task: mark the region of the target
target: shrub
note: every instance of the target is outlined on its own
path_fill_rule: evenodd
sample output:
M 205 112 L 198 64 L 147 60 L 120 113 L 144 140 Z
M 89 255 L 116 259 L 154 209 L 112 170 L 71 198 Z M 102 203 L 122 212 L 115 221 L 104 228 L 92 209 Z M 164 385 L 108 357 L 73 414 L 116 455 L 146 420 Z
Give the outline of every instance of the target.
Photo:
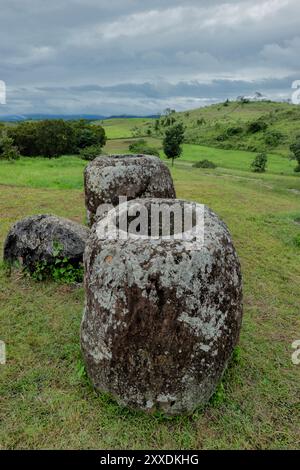
M 296 160 L 297 161 L 297 165 L 294 171 L 296 172 L 300 172 L 300 135 L 298 135 L 295 142 L 290 146 L 290 151 L 291 149 L 292 154 L 291 158 Z
M 284 141 L 285 137 L 280 131 L 272 130 L 274 131 L 268 131 L 265 135 L 265 143 L 270 146 L 273 147 L 277 146 L 280 143 Z
M 267 163 L 267 156 L 266 152 L 262 152 L 262 153 L 257 154 L 251 165 L 251 170 L 254 172 L 260 173 L 265 172 Z
M 105 131 L 103 127 L 99 125 L 93 125 L 83 119 L 77 121 L 71 122 L 75 133 L 75 146 L 78 152 L 81 149 L 95 145 L 104 146 L 106 142 L 106 138 Z
M 199 119 L 198 118 L 196 122 L 197 126 L 200 126 L 206 123 L 205 119 L 203 117 Z
M 240 126 L 231 126 L 230 128 L 229 126 L 225 132 L 228 137 L 233 136 L 241 134 L 243 132 L 243 128 Z
M 268 125 L 264 120 L 260 119 L 258 119 L 258 120 L 250 122 L 247 129 L 248 131 L 248 133 L 256 133 L 261 131 L 265 131 L 268 127 Z
M 81 159 L 89 161 L 95 160 L 94 159 L 102 154 L 102 147 L 99 145 L 91 145 L 91 146 L 81 149 L 79 153 Z
M 34 272 L 26 271 L 31 277 L 37 281 L 42 281 L 48 279 L 52 279 L 57 282 L 68 283 L 81 283 L 83 280 L 83 275 L 84 271 L 83 267 L 83 263 L 72 264 L 67 257 L 61 257 L 61 252 L 62 248 L 60 244 L 54 241 L 53 246 L 53 250 L 54 262 L 48 263 L 45 261 L 40 261 L 35 267 Z
M 300 248 L 300 234 L 299 234 L 295 236 L 293 240 L 296 247 L 299 248 Z
M 193 167 L 198 168 L 215 168 L 217 167 L 213 162 L 206 159 L 199 161 L 194 164 Z
M 159 158 L 159 149 L 155 147 L 149 146 L 145 140 L 143 139 L 139 139 L 129 145 L 129 151 L 135 154 L 144 154 L 158 156 Z
M 38 147 L 38 122 L 21 122 L 21 123 L 9 127 L 7 131 L 8 136 L 12 138 L 15 146 L 19 149 L 20 153 L 24 156 L 35 156 L 40 154 Z
M 14 144 L 13 139 L 9 137 L 6 133 L 7 132 L 3 132 L 0 138 L 0 160 L 5 160 L 12 161 L 17 160 L 20 158 L 20 154 L 18 149 Z

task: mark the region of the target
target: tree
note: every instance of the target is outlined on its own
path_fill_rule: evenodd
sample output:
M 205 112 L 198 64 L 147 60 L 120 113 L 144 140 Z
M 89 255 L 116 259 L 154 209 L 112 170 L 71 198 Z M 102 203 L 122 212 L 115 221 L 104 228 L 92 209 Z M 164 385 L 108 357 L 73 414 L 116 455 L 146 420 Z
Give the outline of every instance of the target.
M 294 171 L 296 172 L 300 172 L 300 135 L 298 135 L 295 142 L 290 146 L 290 150 L 292 151 L 292 159 L 294 159 L 297 161 L 297 165 Z
M 179 158 L 182 153 L 182 144 L 184 140 L 184 127 L 182 123 L 178 123 L 173 125 L 166 130 L 165 136 L 163 142 L 163 148 L 166 155 L 168 159 L 172 159 L 172 167 L 174 164 L 174 159 Z
M 9 127 L 7 131 L 8 136 L 12 138 L 14 143 L 18 148 L 20 152 L 23 156 L 35 156 L 40 154 L 38 147 L 38 134 L 37 136 L 39 122 L 21 122 L 21 123 Z
M 103 147 L 106 142 L 105 132 L 102 126 L 93 125 L 85 120 L 71 121 L 65 121 L 60 118 L 55 120 L 48 120 L 33 122 L 23 122 L 8 128 L 8 135 L 12 138 L 14 143 L 18 148 L 21 154 L 25 156 L 34 156 L 41 155 L 49 158 L 56 157 L 63 154 L 78 153 L 81 149 L 95 145 Z
M 251 165 L 251 170 L 254 172 L 261 173 L 265 172 L 267 163 L 267 156 L 266 152 L 262 152 L 262 153 L 257 154 Z
M 55 120 L 45 120 L 38 123 L 37 134 L 37 138 L 39 153 L 45 157 L 51 158 L 60 156 L 61 155 L 71 153 L 73 152 L 76 144 L 75 138 L 75 134 L 74 130 L 70 124 L 61 119 Z
M 81 119 L 72 123 L 75 133 L 75 144 L 78 150 L 94 145 L 103 147 L 106 142 L 106 138 L 105 131 L 103 127 L 99 125 L 93 125 L 83 119 Z
M 14 146 L 14 142 L 12 138 L 9 137 L 5 131 L 1 134 L 0 139 L 0 159 L 12 161 L 17 160 L 20 158 L 20 154 L 16 146 Z

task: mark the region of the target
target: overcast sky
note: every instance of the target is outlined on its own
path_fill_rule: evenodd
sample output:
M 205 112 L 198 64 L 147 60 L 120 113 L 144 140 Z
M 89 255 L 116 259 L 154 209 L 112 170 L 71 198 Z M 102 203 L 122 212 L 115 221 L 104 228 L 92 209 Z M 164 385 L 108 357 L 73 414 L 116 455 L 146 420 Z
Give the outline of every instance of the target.
M 178 110 L 192 108 L 244 94 L 250 94 L 259 91 L 275 99 L 291 97 L 291 81 L 300 78 L 300 0 L 206 0 L 49 0 L 0 0 L 0 79 L 7 84 L 7 105 L 0 105 L 0 114 L 51 113 L 144 114 L 157 113 L 169 106 Z

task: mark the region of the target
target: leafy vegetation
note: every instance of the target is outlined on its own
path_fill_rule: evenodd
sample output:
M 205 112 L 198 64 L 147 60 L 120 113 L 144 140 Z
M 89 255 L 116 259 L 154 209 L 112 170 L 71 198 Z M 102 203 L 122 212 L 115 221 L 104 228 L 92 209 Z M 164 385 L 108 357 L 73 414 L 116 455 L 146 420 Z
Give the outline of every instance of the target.
M 165 133 L 165 136 L 163 140 L 163 146 L 164 152 L 167 158 L 172 160 L 172 167 L 174 163 L 174 160 L 180 157 L 182 153 L 182 144 L 184 140 L 184 127 L 182 123 L 174 124 L 172 126 L 168 127 Z
M 213 169 L 217 167 L 216 166 L 212 161 L 205 159 L 200 161 L 199 161 L 193 164 L 193 167 L 198 168 L 209 168 Z
M 63 247 L 58 243 L 54 241 L 52 253 L 53 257 L 53 262 L 40 261 L 36 265 L 34 271 L 26 270 L 26 273 L 31 276 L 34 280 L 39 281 L 44 281 L 48 279 L 52 279 L 57 282 L 68 283 L 81 283 L 83 280 L 83 263 L 76 264 L 72 263 L 68 257 L 62 256 L 61 252 Z
M 266 171 L 267 161 L 267 156 L 266 152 L 262 152 L 262 153 L 257 154 L 252 163 L 251 162 L 251 167 L 252 171 L 258 173 L 262 173 Z
M 0 160 L 4 160 L 13 161 L 17 160 L 20 158 L 20 154 L 16 146 L 14 146 L 13 139 L 10 138 L 4 130 L 0 135 Z
M 99 145 L 92 145 L 81 149 L 79 153 L 81 159 L 88 161 L 94 160 L 97 156 L 99 156 L 103 153 L 102 151 L 102 147 Z
M 297 161 L 297 165 L 294 171 L 296 172 L 300 172 L 300 135 L 298 135 L 296 140 L 290 147 L 291 152 L 292 150 L 292 158 L 296 160 Z
M 152 155 L 157 156 L 159 157 L 160 155 L 159 149 L 148 144 L 145 139 L 138 139 L 130 144 L 129 146 L 129 150 L 131 153 L 138 154 Z
M 65 121 L 61 119 L 51 120 L 22 122 L 7 128 L 8 135 L 23 156 L 41 156 L 49 158 L 54 158 L 64 154 L 68 154 L 77 153 L 81 150 L 87 147 L 96 145 L 100 147 L 104 146 L 106 142 L 105 130 L 100 126 L 94 126 L 84 120 L 74 121 Z

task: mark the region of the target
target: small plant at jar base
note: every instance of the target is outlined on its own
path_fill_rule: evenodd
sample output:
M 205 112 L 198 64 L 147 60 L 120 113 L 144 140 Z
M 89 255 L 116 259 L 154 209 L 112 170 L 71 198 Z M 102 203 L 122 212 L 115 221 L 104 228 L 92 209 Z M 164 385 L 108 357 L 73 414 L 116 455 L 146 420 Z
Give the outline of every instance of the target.
M 42 281 L 48 279 L 52 279 L 56 282 L 67 283 L 81 283 L 83 279 L 83 264 L 81 263 L 73 264 L 68 257 L 61 256 L 62 249 L 62 245 L 57 242 L 53 242 L 53 248 L 52 253 L 54 260 L 49 263 L 44 260 L 36 263 L 35 268 L 33 272 L 29 272 L 30 276 L 37 281 Z

